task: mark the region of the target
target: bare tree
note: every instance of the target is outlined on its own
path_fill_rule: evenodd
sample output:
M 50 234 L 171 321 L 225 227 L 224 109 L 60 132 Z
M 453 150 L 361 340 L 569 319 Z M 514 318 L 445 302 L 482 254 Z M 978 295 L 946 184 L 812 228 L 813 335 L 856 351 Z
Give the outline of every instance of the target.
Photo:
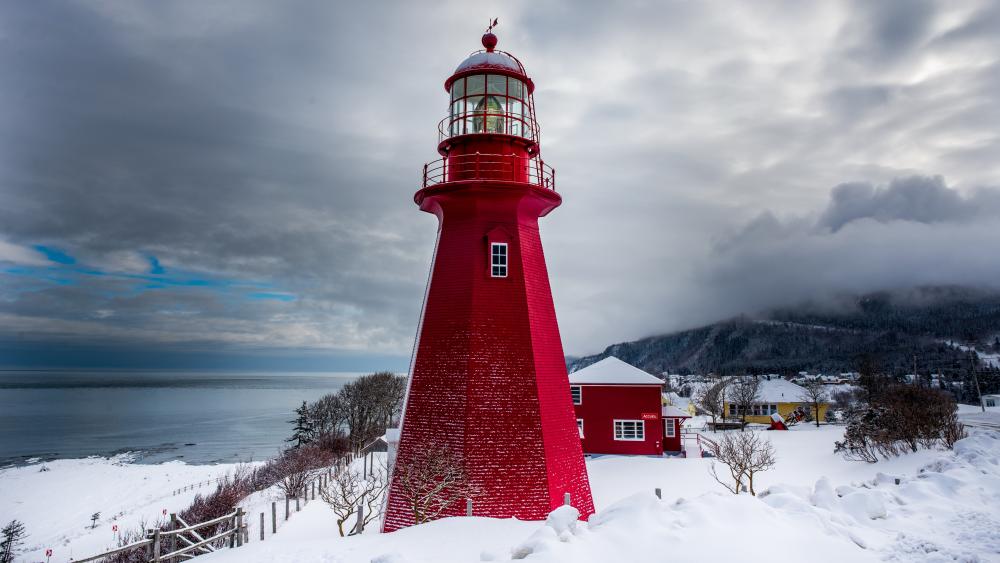
M 730 404 L 736 405 L 739 410 L 741 421 L 741 431 L 746 424 L 746 417 L 753 407 L 759 400 L 760 380 L 755 376 L 745 376 L 739 378 L 735 383 L 730 386 L 727 394 Z
M 401 496 L 412 511 L 415 525 L 438 518 L 457 502 L 474 497 L 479 493 L 478 489 L 468 478 L 461 458 L 445 444 L 433 443 L 418 452 L 404 463 L 397 462 L 393 470 L 393 481 Z
M 772 468 L 776 463 L 775 451 L 770 441 L 762 438 L 760 433 L 755 432 L 741 434 L 741 451 L 745 459 L 744 463 L 745 473 L 749 487 L 750 494 L 755 497 L 754 480 L 755 474 Z
M 697 409 L 705 413 L 711 418 L 713 431 L 716 431 L 718 418 L 724 417 L 724 412 L 726 389 L 728 384 L 727 380 L 714 375 L 706 385 L 702 385 L 694 394 L 694 403 Z
M 824 384 L 818 378 L 806 380 L 801 386 L 803 390 L 801 393 L 800 399 L 809 404 L 817 427 L 820 427 L 820 405 L 828 402 L 827 392 Z
M 277 461 L 278 466 L 276 470 L 278 474 L 283 476 L 278 485 L 279 489 L 288 497 L 296 497 L 303 493 L 308 483 L 315 479 L 323 470 L 334 462 L 335 457 L 333 453 L 323 448 L 313 445 L 306 445 L 301 447 L 287 449 Z
M 345 385 L 338 394 L 339 399 L 342 404 L 345 422 L 348 428 L 351 447 L 356 452 L 373 439 L 383 434 L 388 427 L 398 418 L 405 392 L 406 379 L 389 372 L 380 372 L 361 377 Z
M 734 434 L 727 432 L 719 441 L 709 446 L 714 458 L 711 464 L 709 470 L 714 479 L 734 494 L 738 494 L 744 486 L 745 473 L 744 462 L 733 438 Z M 717 474 L 715 459 L 726 466 L 730 474 L 725 480 Z
M 340 536 L 345 536 L 344 523 L 356 515 L 359 506 L 363 506 L 363 526 L 380 518 L 382 514 L 383 500 L 387 487 L 387 468 L 383 462 L 366 478 L 364 474 L 356 468 L 348 467 L 339 469 L 326 487 L 321 488 L 320 495 L 335 513 Z M 353 535 L 361 530 L 351 529 L 345 535 Z
M 754 477 L 758 472 L 765 471 L 775 465 L 776 461 L 774 449 L 769 440 L 764 440 L 758 432 L 741 432 L 739 433 L 726 433 L 720 441 L 711 447 L 713 454 L 718 461 L 727 466 L 730 476 L 726 478 L 722 478 L 718 475 L 714 460 L 710 467 L 710 472 L 714 478 L 728 490 L 736 495 L 745 490 L 748 486 L 750 494 L 755 496 L 754 483 Z

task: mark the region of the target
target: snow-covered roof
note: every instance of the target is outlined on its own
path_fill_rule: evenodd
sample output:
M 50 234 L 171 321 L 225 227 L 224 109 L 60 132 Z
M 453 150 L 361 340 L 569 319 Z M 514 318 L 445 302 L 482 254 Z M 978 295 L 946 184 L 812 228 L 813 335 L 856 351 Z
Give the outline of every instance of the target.
M 615 357 L 610 356 L 591 365 L 569 374 L 570 384 L 627 384 L 662 385 L 664 381 Z
M 666 405 L 662 407 L 662 417 L 690 418 L 691 416 L 688 412 L 674 406 Z
M 502 67 L 519 73 L 522 72 L 517 62 L 509 56 L 503 53 L 482 51 L 471 55 L 465 60 L 459 64 L 455 71 L 456 74 L 468 69 L 478 67 Z
M 759 390 L 759 401 L 772 403 L 787 402 L 800 402 L 804 400 L 805 394 L 804 388 L 790 381 L 779 378 L 761 379 Z

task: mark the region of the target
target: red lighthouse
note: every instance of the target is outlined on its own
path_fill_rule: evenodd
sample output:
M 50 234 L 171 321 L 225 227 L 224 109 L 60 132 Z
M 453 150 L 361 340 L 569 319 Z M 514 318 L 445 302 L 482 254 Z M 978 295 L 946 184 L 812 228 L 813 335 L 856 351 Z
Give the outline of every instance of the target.
M 443 157 L 424 166 L 423 187 L 413 197 L 422 211 L 435 214 L 439 221 L 436 249 L 416 341 L 395 464 L 397 470 L 429 449 L 445 447 L 462 466 L 477 492 L 473 500 L 473 515 L 503 518 L 542 519 L 569 494 L 572 503 L 585 517 L 593 513 L 593 504 L 574 414 L 567 373 L 537 222 L 562 202 L 555 189 L 555 171 L 542 162 L 532 94 L 535 87 L 520 61 L 508 53 L 496 50 L 497 38 L 489 32 L 481 38 L 485 49 L 471 54 L 444 83 L 450 96 L 448 116 L 440 123 L 438 151 Z M 415 523 L 398 479 L 392 479 L 383 530 L 392 531 Z M 446 510 L 446 515 L 465 515 L 465 502 L 456 502 Z

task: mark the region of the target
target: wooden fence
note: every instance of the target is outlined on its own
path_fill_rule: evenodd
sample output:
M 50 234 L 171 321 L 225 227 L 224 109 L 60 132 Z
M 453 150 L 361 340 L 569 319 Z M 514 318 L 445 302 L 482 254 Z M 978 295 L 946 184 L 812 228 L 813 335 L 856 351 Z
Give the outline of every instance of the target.
M 202 523 L 191 525 L 174 513 L 166 530 L 156 529 L 148 530 L 145 539 L 92 556 L 81 559 L 70 559 L 74 563 L 81 563 L 98 561 L 123 553 L 138 550 L 145 550 L 146 560 L 152 563 L 175 563 L 225 547 L 233 548 L 242 546 L 250 541 L 248 515 L 241 507 L 228 514 Z M 333 466 L 323 471 L 303 487 L 299 494 L 284 499 L 284 520 L 288 521 L 292 513 L 291 506 L 294 502 L 294 512 L 298 512 L 311 500 L 315 500 L 319 492 L 328 485 L 335 468 L 347 466 L 354 460 L 354 456 L 349 454 L 338 459 Z M 278 502 L 271 502 L 270 525 L 272 535 L 278 531 Z M 221 524 L 225 526 L 225 530 L 206 538 L 198 530 Z M 265 540 L 266 512 L 259 512 L 259 540 Z
M 225 545 L 228 539 L 229 548 L 243 546 L 246 534 L 243 508 L 238 508 L 231 513 L 205 522 L 189 525 L 176 515 L 171 516 L 170 530 L 155 529 L 148 531 L 146 539 L 107 551 L 101 554 L 81 559 L 73 559 L 74 563 L 97 561 L 123 553 L 138 550 L 145 550 L 148 560 L 155 563 L 185 560 L 200 554 L 212 552 Z M 207 538 L 203 537 L 198 531 L 204 528 L 221 524 L 225 526 L 225 530 Z

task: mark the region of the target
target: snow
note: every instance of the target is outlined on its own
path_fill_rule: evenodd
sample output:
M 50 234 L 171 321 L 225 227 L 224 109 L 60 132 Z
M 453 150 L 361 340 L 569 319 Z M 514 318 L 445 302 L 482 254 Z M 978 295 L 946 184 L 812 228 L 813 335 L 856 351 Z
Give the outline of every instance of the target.
M 805 401 L 806 392 L 804 388 L 787 380 L 778 378 L 780 379 L 761 379 L 760 383 L 758 401 L 770 403 L 791 402 L 800 402 Z
M 517 72 L 521 72 L 518 63 L 507 55 L 499 52 L 488 52 L 482 51 L 471 55 L 461 63 L 458 66 L 455 70 L 456 74 L 462 71 L 472 68 L 482 66 L 487 67 L 489 66 L 506 68 Z
M 16 518 L 24 523 L 28 534 L 21 561 L 43 561 L 46 547 L 54 550 L 54 562 L 94 555 L 117 545 L 117 537 L 111 526 L 118 525 L 119 534 L 137 528 L 144 520 L 148 525 L 164 518 L 163 512 L 175 513 L 190 505 L 195 495 L 209 491 L 213 480 L 233 470 L 237 465 L 191 465 L 178 461 L 152 465 L 132 463 L 133 459 L 128 453 L 109 458 L 65 459 L 0 470 L 0 517 L 6 522 Z M 97 512 L 101 515 L 95 528 L 91 528 L 91 515 Z M 174 490 L 192 485 L 193 489 L 174 495 Z
M 609 356 L 591 365 L 569 374 L 570 385 L 586 384 L 620 384 L 663 385 L 664 381 L 613 356 Z
M 664 405 L 661 410 L 661 415 L 664 417 L 689 418 L 691 416 L 687 411 L 683 410 L 671 405 Z
M 205 563 L 248 561 L 315 561 L 328 562 L 439 563 L 518 560 L 583 563 L 617 561 L 775 560 L 801 557 L 812 561 L 1000 561 L 1000 436 L 999 432 L 973 427 L 970 437 L 958 443 L 954 451 L 926 450 L 873 464 L 846 461 L 833 453 L 833 442 L 842 436 L 843 427 L 799 425 L 788 431 L 764 432 L 777 451 L 778 465 L 754 479 L 758 497 L 726 493 L 707 472 L 712 460 L 693 457 L 593 456 L 586 461 L 598 512 L 587 522 L 578 522 L 574 507 L 560 507 L 544 522 L 473 518 L 450 518 L 382 535 L 374 524 L 361 536 L 339 538 L 331 510 L 320 500 L 307 503 L 264 542 L 258 541 L 258 512 L 269 510 L 270 493 L 261 493 L 242 503 L 250 514 L 250 545 L 198 558 Z M 124 512 L 118 522 L 155 517 L 162 507 L 174 512 L 188 503 L 194 493 L 174 497 L 170 492 L 185 481 L 218 476 L 234 466 L 189 466 L 177 462 L 155 466 L 131 465 L 120 459 L 47 462 L 52 471 L 40 472 L 37 465 L 0 472 L 0 512 L 26 521 L 31 546 L 56 548 L 55 561 L 65 561 L 69 553 L 53 543 L 68 541 L 77 555 L 91 554 L 110 543 L 109 520 L 103 518 L 95 534 L 84 528 L 92 511 Z M 976 407 L 961 406 L 962 420 L 984 414 Z M 58 507 L 59 521 L 49 522 L 45 506 Z M 1000 409 L 991 409 L 982 418 L 988 421 L 1000 420 Z M 38 561 L 41 554 L 35 550 L 20 560 Z M 662 501 L 653 495 L 654 488 L 662 489 Z

